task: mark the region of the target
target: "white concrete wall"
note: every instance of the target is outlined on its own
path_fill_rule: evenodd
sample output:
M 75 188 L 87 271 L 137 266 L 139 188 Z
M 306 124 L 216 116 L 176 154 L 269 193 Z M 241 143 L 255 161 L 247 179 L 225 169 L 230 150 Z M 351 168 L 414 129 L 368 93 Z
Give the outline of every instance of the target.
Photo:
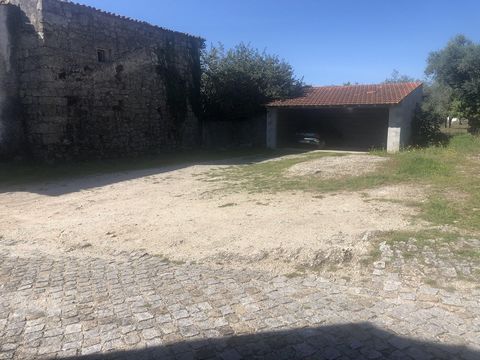
M 423 96 L 423 88 L 421 87 L 414 91 L 398 105 L 391 107 L 389 113 L 389 123 L 387 145 L 387 151 L 391 153 L 397 152 L 410 143 L 412 123 L 416 107 L 422 100 Z
M 391 153 L 400 151 L 401 146 L 401 138 L 402 128 L 404 120 L 404 114 L 403 116 L 404 111 L 402 105 L 398 105 L 390 108 L 389 115 L 388 135 L 387 140 L 387 151 Z
M 278 120 L 279 110 L 275 108 L 268 108 L 267 110 L 266 133 L 266 142 L 267 148 L 272 149 L 276 149 L 277 147 L 277 136 Z

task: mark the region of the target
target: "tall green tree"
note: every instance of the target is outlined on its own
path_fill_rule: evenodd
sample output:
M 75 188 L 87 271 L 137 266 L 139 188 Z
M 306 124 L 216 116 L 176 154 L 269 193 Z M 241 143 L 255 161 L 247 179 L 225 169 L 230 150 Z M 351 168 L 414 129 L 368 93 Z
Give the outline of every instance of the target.
M 453 117 L 457 116 L 457 115 L 453 107 L 453 94 L 451 88 L 440 83 L 436 81 L 424 84 L 424 101 L 422 106 L 424 110 L 430 112 L 438 119 L 439 123 L 442 123 L 446 121 L 448 117 Z
M 214 46 L 204 51 L 202 58 L 202 95 L 205 120 L 215 121 L 230 120 L 239 121 L 251 118 L 263 112 L 265 104 L 273 100 L 295 96 L 301 94 L 303 87 L 303 81 L 295 76 L 293 69 L 288 63 L 274 55 L 267 54 L 242 43 L 227 52 L 222 45 Z
M 450 89 L 451 93 L 451 110 L 457 113 L 459 117 L 463 117 L 468 118 L 471 131 L 477 133 L 480 129 L 480 45 L 473 42 L 462 35 L 458 35 L 450 41 L 445 48 L 430 54 L 426 73 L 442 86 Z

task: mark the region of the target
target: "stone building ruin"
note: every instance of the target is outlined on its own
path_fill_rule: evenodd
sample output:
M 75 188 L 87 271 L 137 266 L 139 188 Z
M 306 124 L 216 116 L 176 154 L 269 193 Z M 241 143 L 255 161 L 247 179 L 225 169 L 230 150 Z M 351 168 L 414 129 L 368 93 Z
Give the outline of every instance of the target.
M 200 72 L 200 51 L 204 43 L 203 39 L 101 11 L 90 7 L 60 0 L 0 0 L 0 158 L 27 157 L 49 161 L 134 155 L 159 150 L 170 150 L 193 147 L 200 142 L 198 114 L 199 110 Z

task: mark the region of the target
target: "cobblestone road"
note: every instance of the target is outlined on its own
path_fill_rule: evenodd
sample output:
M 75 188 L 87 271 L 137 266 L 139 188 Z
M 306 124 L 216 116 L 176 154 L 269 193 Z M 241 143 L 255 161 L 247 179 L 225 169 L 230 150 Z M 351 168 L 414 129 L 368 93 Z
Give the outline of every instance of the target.
M 40 253 L 30 254 L 13 252 L 14 247 L 0 242 L 0 359 L 42 359 L 80 357 L 87 359 L 253 359 L 257 358 L 292 359 L 431 359 L 436 358 L 480 359 L 480 310 L 479 291 L 465 298 L 423 286 L 403 294 L 374 293 L 369 290 L 338 285 L 313 277 L 273 277 L 265 273 L 214 269 L 194 264 L 174 264 L 146 254 L 120 254 L 110 257 L 77 257 L 70 255 L 63 257 Z

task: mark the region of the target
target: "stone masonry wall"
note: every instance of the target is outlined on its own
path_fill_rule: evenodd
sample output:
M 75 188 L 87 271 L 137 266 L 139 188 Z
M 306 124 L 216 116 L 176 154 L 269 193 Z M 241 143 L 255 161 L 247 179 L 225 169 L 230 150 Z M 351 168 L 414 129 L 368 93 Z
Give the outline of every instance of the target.
M 8 96 L 9 90 L 16 94 L 16 88 L 11 88 L 16 86 L 16 82 L 12 82 L 12 77 L 15 77 L 15 72 L 13 68 L 11 50 L 11 43 L 12 31 L 7 20 L 10 16 L 10 8 L 6 6 L 0 6 L 0 157 L 4 157 L 10 152 L 11 145 L 8 140 L 10 137 L 9 130 L 9 126 L 11 122 L 11 111 L 12 101 L 16 98 Z
M 26 148 L 23 108 L 19 96 L 20 82 L 22 78 L 20 71 L 29 56 L 34 56 L 39 49 L 38 40 L 38 35 L 34 27 L 30 22 L 29 17 L 16 6 L 9 4 L 3 4 L 0 0 L 0 159 L 6 159 L 14 157 L 17 155 L 24 155 Z
M 19 44 L 21 56 L 18 61 L 19 88 L 18 97 L 23 109 L 24 129 L 28 151 L 32 157 L 46 160 L 115 157 L 168 149 L 186 148 L 196 146 L 200 140 L 199 127 L 197 116 L 200 80 L 200 50 L 203 45 L 202 39 L 171 31 L 96 10 L 82 5 L 56 0 L 15 0 L 18 6 L 30 20 L 37 33 L 35 44 L 26 42 Z

